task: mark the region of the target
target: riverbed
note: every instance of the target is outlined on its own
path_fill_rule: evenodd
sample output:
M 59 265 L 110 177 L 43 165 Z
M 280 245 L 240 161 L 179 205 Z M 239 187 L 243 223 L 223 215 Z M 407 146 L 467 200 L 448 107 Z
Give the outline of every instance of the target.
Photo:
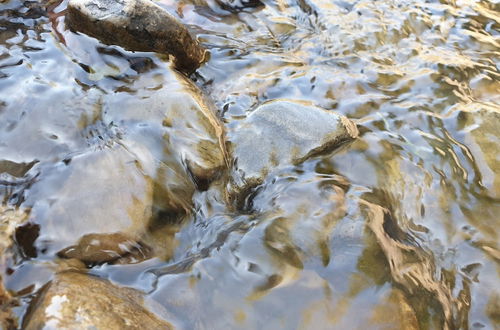
M 154 140 L 157 103 L 147 103 L 161 92 L 172 107 L 189 102 L 180 91 L 179 75 L 167 57 L 150 52 L 133 52 L 69 30 L 65 24 L 66 1 L 45 2 L 10 0 L 0 2 L 0 219 L 3 232 L 14 242 L 0 247 L 0 277 L 14 302 L 7 309 L 19 328 L 36 293 L 62 268 L 77 268 L 120 286 L 138 289 L 153 306 L 150 310 L 180 329 L 400 329 L 491 329 L 500 327 L 500 5 L 497 1 L 447 0 L 286 0 L 254 2 L 247 8 L 242 1 L 187 0 L 155 2 L 186 25 L 209 52 L 209 59 L 188 78 L 210 103 L 222 125 L 228 142 L 238 136 L 240 124 L 260 106 L 276 99 L 292 100 L 342 114 L 357 124 L 359 138 L 333 152 L 322 153 L 299 163 L 276 167 L 238 203 L 228 203 L 226 181 L 235 163 L 228 143 L 227 170 L 209 183 L 197 181 L 181 189 L 190 176 L 171 179 L 170 172 L 180 173 L 189 163 L 169 163 L 165 142 L 183 151 L 200 142 L 201 126 L 194 115 L 159 124 L 173 132 Z M 109 219 L 116 217 L 144 218 L 144 208 L 152 220 L 140 233 L 153 252 L 139 245 L 127 258 L 74 265 L 59 252 L 71 242 L 95 230 L 116 231 Z M 118 197 L 131 195 L 126 205 Z M 259 157 L 259 147 L 249 150 Z M 162 165 L 150 171 L 152 163 Z

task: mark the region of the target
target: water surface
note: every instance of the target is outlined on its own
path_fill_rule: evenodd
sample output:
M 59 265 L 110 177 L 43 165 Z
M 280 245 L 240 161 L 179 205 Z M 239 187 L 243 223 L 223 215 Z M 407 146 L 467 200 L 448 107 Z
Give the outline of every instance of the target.
M 210 60 L 190 77 L 214 101 L 228 131 L 258 105 L 276 98 L 303 100 L 343 114 L 358 123 L 362 134 L 356 142 L 336 154 L 313 158 L 299 166 L 283 168 L 267 178 L 242 211 L 227 207 L 219 197 L 216 187 L 194 193 L 195 206 L 187 219 L 171 222 L 160 234 L 167 238 L 164 256 L 126 265 L 97 265 L 89 272 L 146 292 L 168 310 L 173 324 L 190 329 L 233 328 L 269 329 L 394 328 L 500 328 L 500 147 L 500 3 L 494 1 L 352 0 L 266 0 L 257 8 L 229 11 L 214 0 L 161 1 L 157 3 L 184 22 L 210 51 Z M 44 218 L 44 213 L 61 198 L 58 188 L 66 183 L 71 170 L 63 170 L 70 159 L 107 149 L 136 127 L 130 122 L 118 123 L 122 118 L 121 108 L 106 101 L 108 96 L 140 99 L 152 89 L 167 89 L 173 76 L 168 60 L 154 53 L 133 53 L 67 30 L 64 24 L 65 3 L 9 0 L 0 4 L 0 191 L 2 218 L 17 212 L 26 212 L 30 220 L 0 265 L 5 285 L 21 302 L 13 311 L 21 319 L 34 293 L 54 275 L 60 261 L 55 254 L 59 243 L 37 234 L 57 232 L 58 223 Z M 103 160 L 91 169 L 97 174 L 117 171 L 117 162 Z M 81 186 L 91 199 L 97 184 L 86 184 L 83 176 Z M 139 152 L 132 161 L 146 161 Z M 79 215 L 77 210 L 66 209 L 65 213 Z M 62 235 L 79 236 L 81 232 L 68 232 Z M 148 148 L 163 149 L 161 143 Z

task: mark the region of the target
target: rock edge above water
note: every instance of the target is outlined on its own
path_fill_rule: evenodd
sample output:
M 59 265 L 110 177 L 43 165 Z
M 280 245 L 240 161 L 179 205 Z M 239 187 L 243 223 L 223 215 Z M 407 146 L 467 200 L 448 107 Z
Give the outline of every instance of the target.
M 30 307 L 22 328 L 27 329 L 55 328 L 74 329 L 90 328 L 99 329 L 173 329 L 172 325 L 160 319 L 144 307 L 144 299 L 142 293 L 133 289 L 118 287 L 107 281 L 97 277 L 71 271 L 60 273 L 40 291 Z
M 186 27 L 162 8 L 148 0 L 70 0 L 67 7 L 66 24 L 73 30 L 78 31 L 99 39 L 106 44 L 117 45 L 133 51 L 149 51 L 168 54 L 174 56 L 176 68 L 186 73 L 193 73 L 205 59 L 206 51 L 190 34 Z
M 245 194 L 250 189 L 260 184 L 271 171 L 282 166 L 297 165 L 315 156 L 333 151 L 346 143 L 355 140 L 359 133 L 355 124 L 346 117 L 335 112 L 297 101 L 281 99 L 268 102 L 258 107 L 245 119 L 231 130 L 230 140 L 233 147 L 233 156 L 236 161 L 236 175 L 232 177 L 237 195 Z M 238 196 L 238 200 L 246 196 Z

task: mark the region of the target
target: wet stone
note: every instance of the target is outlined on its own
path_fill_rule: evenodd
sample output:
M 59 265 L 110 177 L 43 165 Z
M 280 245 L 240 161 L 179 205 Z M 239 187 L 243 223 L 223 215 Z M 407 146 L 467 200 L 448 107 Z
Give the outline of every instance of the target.
M 109 234 L 89 234 L 82 237 L 76 245 L 68 247 L 58 252 L 58 256 L 64 258 L 74 258 L 80 260 L 89 265 L 104 263 L 110 263 L 121 258 L 126 258 L 130 260 L 129 263 L 141 261 L 150 257 L 152 253 L 151 248 L 122 233 L 113 233 Z
M 163 73 L 162 80 L 154 73 L 144 75 L 131 86 L 131 92 L 124 92 L 112 94 L 107 97 L 104 107 L 107 121 L 116 123 L 127 132 L 123 137 L 123 144 L 131 151 L 139 155 L 141 151 L 136 151 L 136 146 L 146 146 L 154 159 L 166 164 L 168 168 L 172 168 L 180 174 L 186 168 L 196 184 L 203 186 L 218 178 L 227 167 L 227 158 L 224 141 L 225 137 L 224 127 L 217 115 L 214 104 L 190 81 L 182 75 L 169 70 Z
M 0 174 L 5 173 L 12 176 L 17 178 L 21 178 L 25 176 L 30 169 L 37 163 L 37 161 L 33 161 L 29 163 L 18 163 L 7 160 L 0 160 Z
M 262 183 L 266 176 L 276 168 L 289 165 L 297 165 L 312 157 L 335 150 L 345 143 L 354 140 L 358 135 L 357 126 L 343 115 L 314 106 L 294 101 L 282 100 L 276 100 L 264 104 L 255 109 L 247 118 L 232 128 L 229 138 L 233 146 L 233 154 L 236 163 L 235 188 L 237 193 L 246 192 L 250 189 Z
M 7 249 L 12 246 L 13 240 L 13 236 L 15 232 L 16 227 L 26 222 L 30 214 L 19 208 L 11 206 L 5 205 L 0 204 L 0 265 L 2 264 L 5 258 L 5 254 Z
M 33 205 L 33 221 L 40 225 L 40 234 L 35 243 L 38 250 L 49 255 L 63 250 L 62 257 L 76 258 L 89 263 L 100 263 L 112 261 L 119 257 L 136 251 L 147 229 L 153 215 L 154 208 L 167 208 L 172 212 L 184 214 L 189 207 L 190 199 L 189 192 L 184 198 L 179 194 L 172 194 L 164 183 L 160 184 L 155 178 L 144 174 L 141 167 L 145 165 L 122 147 L 116 145 L 108 149 L 94 151 L 72 157 L 70 162 L 61 162 L 56 166 L 47 170 L 41 177 L 40 184 L 34 185 L 27 202 Z M 162 186 L 162 205 L 154 205 L 154 194 L 158 194 L 156 186 Z M 185 186 L 185 178 L 171 175 L 170 182 Z M 71 252 L 64 250 L 71 247 Z M 101 238 L 106 244 L 101 244 Z
M 2 278 L 0 275 L 0 328 L 5 329 L 13 329 L 17 328 L 17 320 L 10 309 L 16 305 L 15 301 L 5 289 L 2 282 Z
M 185 26 L 163 9 L 151 1 L 147 0 L 124 0 L 118 1 L 96 0 L 71 0 L 68 4 L 68 10 L 66 18 L 66 23 L 72 30 L 79 31 L 99 39 L 106 44 L 117 45 L 133 51 L 150 51 L 168 54 L 175 57 L 175 65 L 179 70 L 189 73 L 194 72 L 205 59 L 205 51 L 191 35 Z
M 118 287 L 105 280 L 92 276 L 76 272 L 64 272 L 59 274 L 41 290 L 32 302 L 27 315 L 24 320 L 23 329 L 58 328 L 73 329 L 77 328 L 112 329 L 173 329 L 171 324 L 159 318 L 145 307 L 143 295 L 136 290 Z
M 23 210 L 15 207 L 0 204 L 0 270 L 4 271 L 6 259 L 10 256 L 9 250 L 13 243 L 13 236 L 17 226 L 27 221 L 29 214 Z M 7 291 L 4 286 L 2 275 L 0 273 L 0 329 L 12 329 L 16 328 L 17 322 L 15 317 L 12 312 L 12 308 L 17 304 L 16 300 Z
M 243 10 L 247 8 L 256 8 L 264 6 L 264 4 L 259 0 L 217 0 L 217 2 L 221 8 L 222 8 L 229 11 L 235 12 Z
M 170 247 L 180 223 L 192 212 L 193 204 L 192 197 L 197 187 L 208 184 L 222 173 L 226 167 L 223 127 L 209 102 L 197 88 L 182 75 L 168 69 L 160 82 L 154 72 L 142 75 L 131 87 L 132 92 L 120 92 L 107 95 L 103 100 L 101 125 L 93 123 L 83 129 L 83 133 L 93 132 L 87 149 L 80 153 L 68 156 L 54 166 L 48 164 L 44 167 L 37 183 L 31 189 L 27 203 L 33 208 L 34 220 L 41 228 L 36 244 L 38 249 L 49 255 L 57 253 L 62 258 L 76 258 L 88 264 L 136 262 L 158 255 L 168 258 L 172 251 L 165 252 L 165 247 Z M 153 231 L 167 234 L 159 237 Z

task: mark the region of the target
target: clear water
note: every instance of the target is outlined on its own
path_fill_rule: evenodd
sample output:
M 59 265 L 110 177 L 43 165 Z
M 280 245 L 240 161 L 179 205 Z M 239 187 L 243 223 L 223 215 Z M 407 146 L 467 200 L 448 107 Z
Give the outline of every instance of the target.
M 313 159 L 297 167 L 285 168 L 266 180 L 245 212 L 229 209 L 216 196 L 216 188 L 195 193 L 193 215 L 180 224 L 172 224 L 164 234 L 170 237 L 166 255 L 134 264 L 94 266 L 89 271 L 114 282 L 142 290 L 168 310 L 170 322 L 189 329 L 246 328 L 259 329 L 432 328 L 499 328 L 500 324 L 500 2 L 494 1 L 450 0 L 342 0 L 266 0 L 263 7 L 236 12 L 225 11 L 214 0 L 182 0 L 157 2 L 191 28 L 211 53 L 211 59 L 191 77 L 216 104 L 227 128 L 265 100 L 280 98 L 307 100 L 350 117 L 360 126 L 361 137 L 348 148 L 335 154 Z M 0 264 L 5 285 L 21 302 L 13 311 L 21 319 L 33 294 L 52 277 L 60 262 L 50 246 L 58 244 L 37 236 L 38 230 L 57 231 L 57 224 L 42 221 L 44 209 L 37 198 L 43 195 L 46 207 L 61 196 L 52 193 L 67 178 L 53 174 L 66 158 L 104 145 L 116 136 L 109 119 L 120 115 L 119 108 L 111 115 L 100 113 L 102 95 L 124 91 L 142 97 L 136 83 L 141 79 L 157 82 L 157 89 L 167 85 L 171 75 L 168 61 L 152 53 L 134 53 L 101 44 L 91 38 L 68 31 L 64 24 L 65 3 L 9 0 L 0 4 L 0 170 L 0 193 L 4 218 L 14 211 L 29 213 L 29 226 Z M 115 171 L 116 162 L 104 162 L 94 171 Z M 87 189 L 90 199 L 96 186 L 83 184 L 79 189 Z

